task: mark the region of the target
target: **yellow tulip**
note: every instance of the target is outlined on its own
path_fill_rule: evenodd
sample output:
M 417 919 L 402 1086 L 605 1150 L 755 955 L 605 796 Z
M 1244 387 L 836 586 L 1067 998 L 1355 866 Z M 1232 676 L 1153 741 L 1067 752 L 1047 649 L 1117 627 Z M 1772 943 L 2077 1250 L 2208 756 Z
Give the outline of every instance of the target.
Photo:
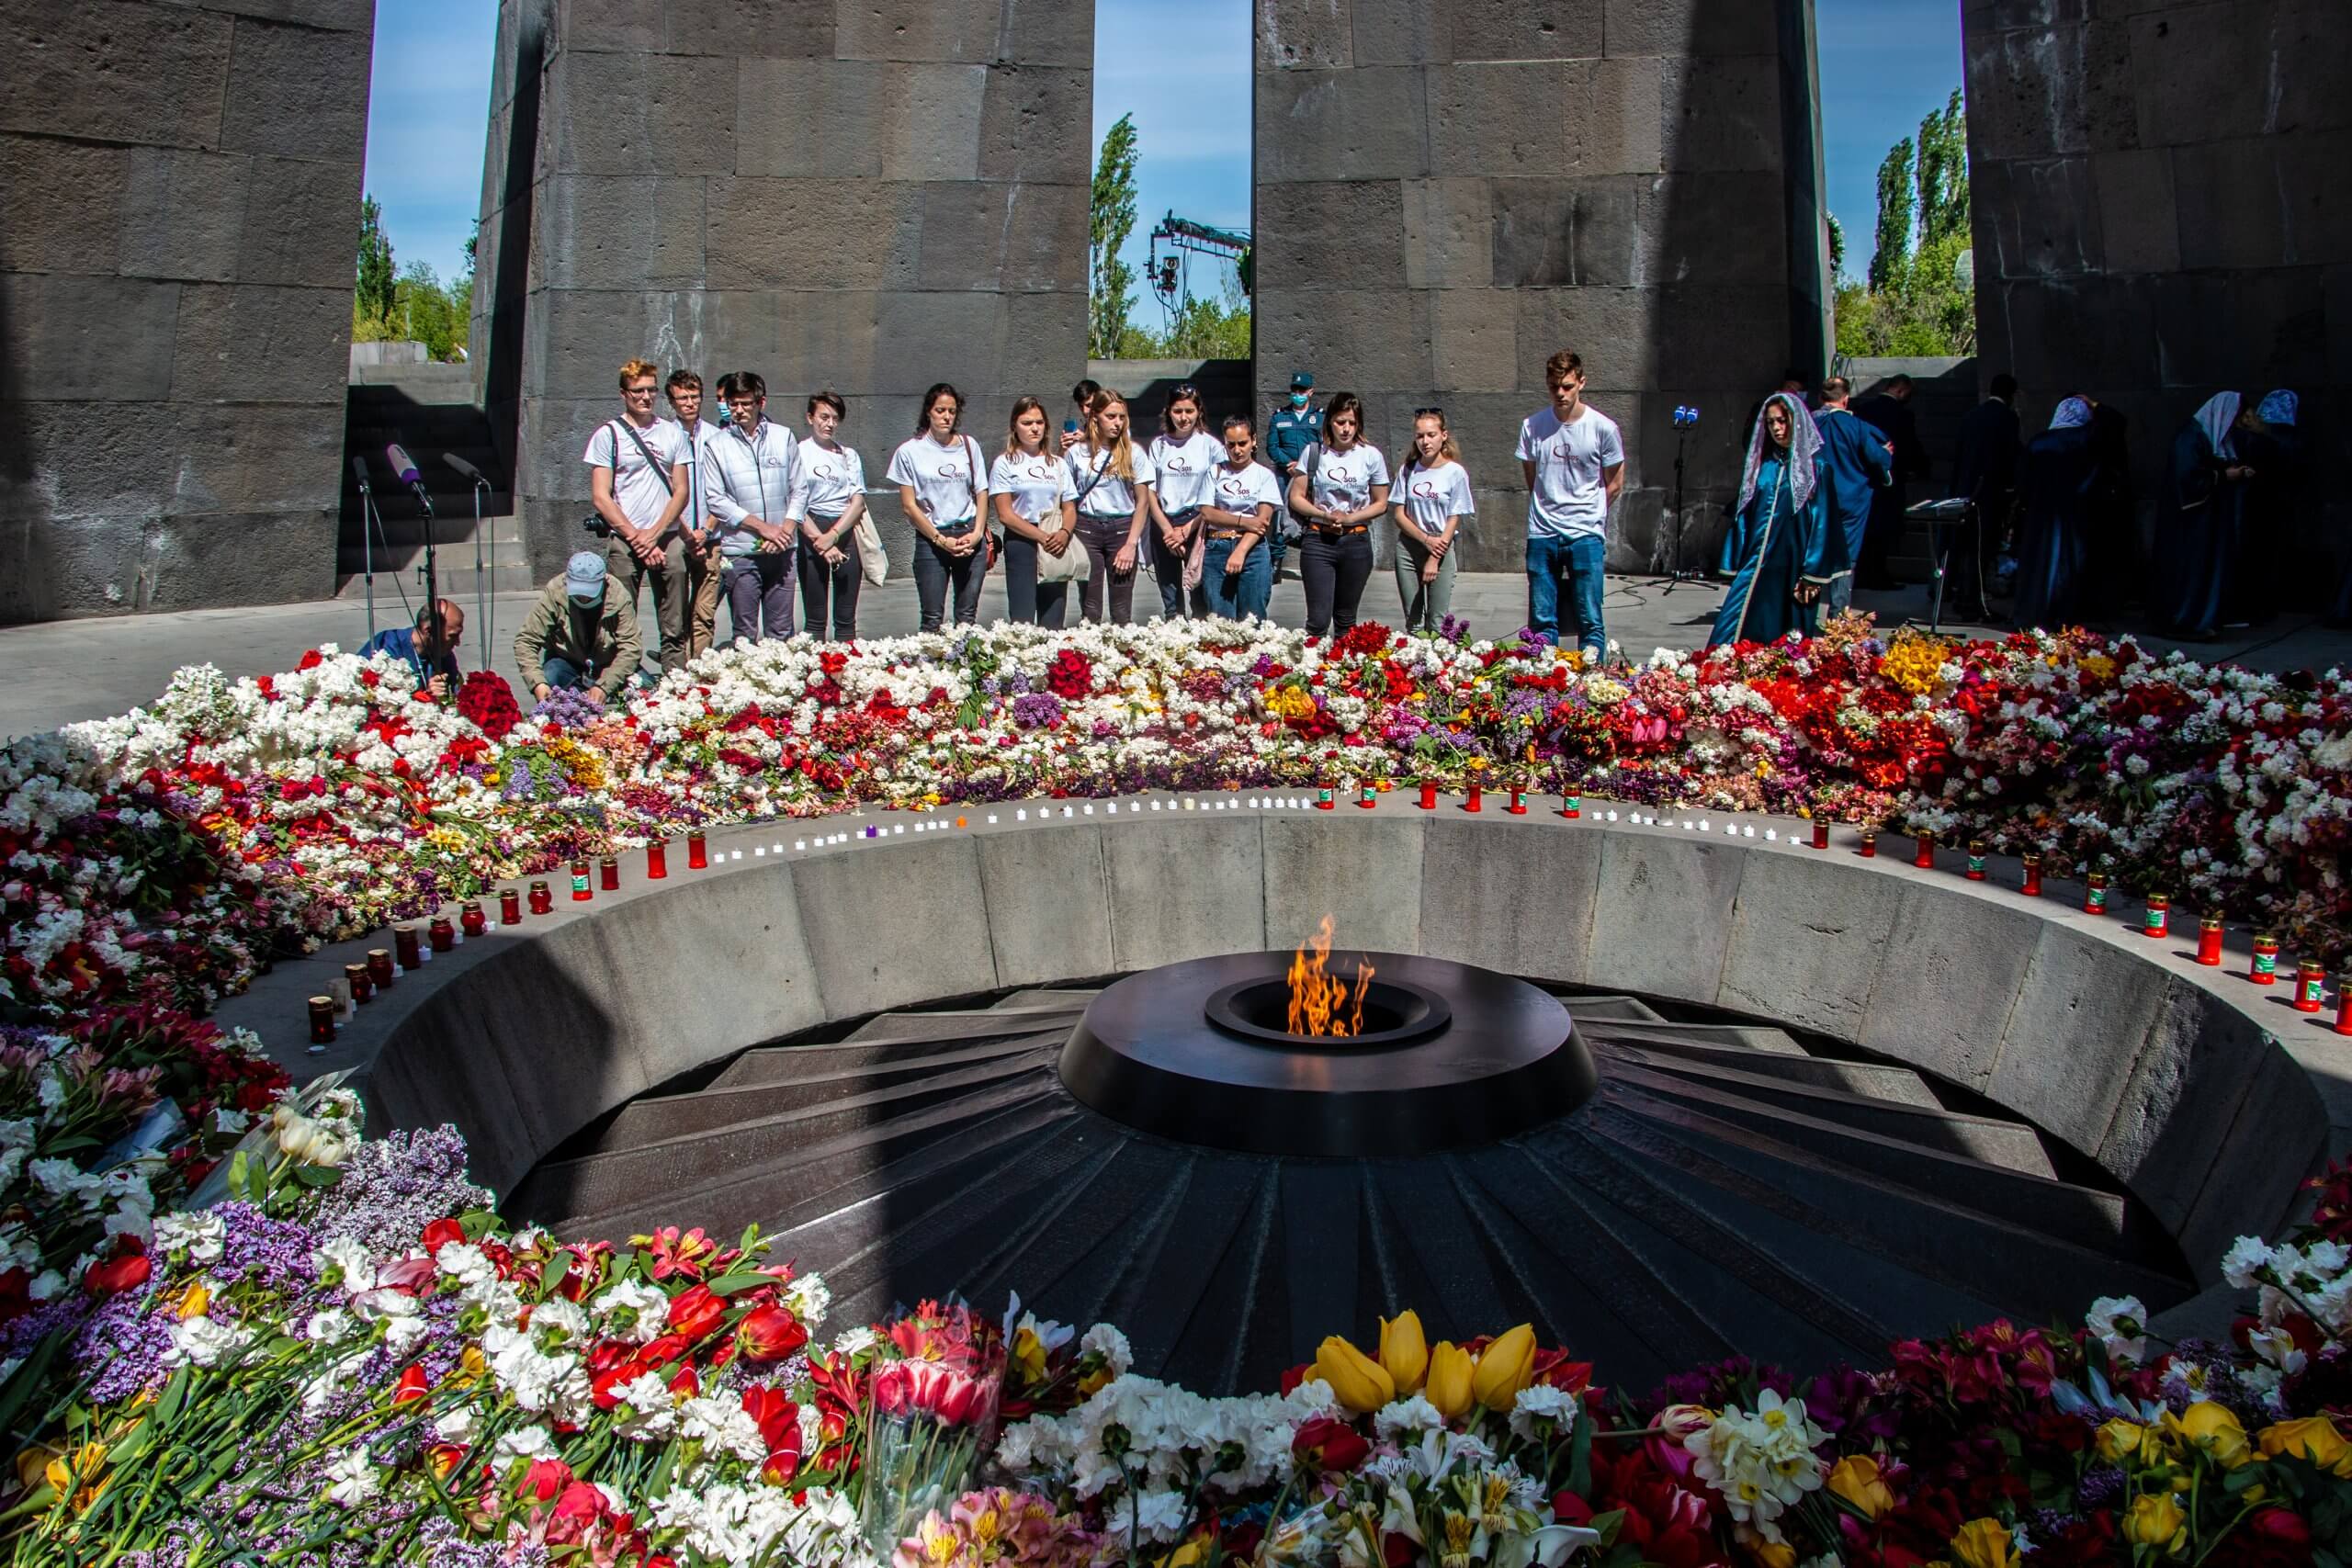
M 1378 1410 L 1396 1398 L 1395 1382 L 1378 1362 L 1368 1358 L 1345 1339 L 1335 1336 L 1322 1340 L 1313 1365 L 1313 1373 L 1329 1385 L 1340 1404 L 1352 1413 L 1366 1414 Z
M 2235 1468 L 2252 1461 L 2254 1455 L 2251 1442 L 2233 1414 L 2217 1402 L 2206 1401 L 2190 1404 L 2183 1414 L 2177 1416 L 2167 1410 L 2163 1416 L 2166 1428 L 2188 1442 L 2202 1449 L 2224 1467 Z
M 2273 1457 L 2285 1455 L 2303 1458 L 2319 1468 L 2339 1477 L 2352 1476 L 2352 1445 L 2340 1434 L 2326 1416 L 2307 1417 L 2272 1424 L 2256 1435 L 2261 1453 Z
M 191 1282 L 183 1295 L 176 1310 L 176 1316 L 183 1321 L 207 1315 L 210 1298 L 205 1281 L 198 1280 Z
M 1378 1356 L 1382 1367 L 1390 1374 L 1398 1395 L 1409 1395 L 1422 1390 L 1429 1367 L 1429 1352 L 1422 1326 L 1416 1313 L 1408 1309 L 1394 1319 L 1382 1319 Z
M 1895 1501 L 1874 1459 L 1860 1455 L 1849 1455 L 1840 1459 L 1826 1477 L 1826 1487 L 1873 1522 L 1893 1509 Z
M 1478 1359 L 1472 1383 L 1473 1393 L 1480 1404 L 1496 1412 L 1508 1414 L 1513 1407 L 1519 1393 L 1530 1385 L 1535 1344 L 1532 1325 L 1522 1323 L 1493 1340 Z
M 1748 1547 L 1749 1554 L 1759 1568 L 1794 1568 L 1796 1554 L 1793 1547 L 1784 1541 L 1770 1541 L 1758 1540 Z
M 2168 1493 L 2142 1496 L 2133 1502 L 2125 1518 L 2125 1537 L 2135 1545 L 2150 1546 L 2171 1555 L 2186 1540 L 2186 1515 L 2178 1503 Z
M 1996 1519 L 1987 1517 L 1976 1518 L 1964 1524 L 1951 1540 L 1953 1555 L 1961 1568 L 2012 1568 L 2015 1562 L 2014 1543 L 2009 1530 Z
M 2098 1427 L 2095 1435 L 2095 1445 L 2099 1457 L 2110 1463 L 2120 1465 L 2136 1457 L 2143 1464 L 2154 1463 L 2155 1459 L 2154 1433 L 2151 1428 L 2124 1419 L 2113 1418 Z
M 1431 1352 L 1423 1395 L 1448 1420 L 1460 1419 L 1472 1407 L 1475 1359 L 1449 1341 L 1440 1342 Z

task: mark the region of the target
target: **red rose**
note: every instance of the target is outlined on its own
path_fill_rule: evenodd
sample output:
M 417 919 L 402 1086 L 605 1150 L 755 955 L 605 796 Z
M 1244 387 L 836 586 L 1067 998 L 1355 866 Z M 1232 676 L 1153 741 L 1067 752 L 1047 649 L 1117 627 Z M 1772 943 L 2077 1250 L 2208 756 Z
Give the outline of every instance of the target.
M 126 1235 L 119 1238 L 117 1253 L 113 1258 L 93 1264 L 85 1275 L 84 1287 L 90 1294 L 111 1295 L 133 1289 L 147 1282 L 152 1273 L 152 1264 L 136 1238 Z
M 1295 1461 L 1311 1469 L 1329 1472 L 1347 1472 L 1362 1462 L 1369 1454 L 1369 1443 L 1348 1423 L 1329 1416 L 1313 1418 L 1301 1424 L 1295 1434 L 1293 1447 Z
M 697 1284 L 672 1300 L 667 1319 L 670 1327 L 690 1341 L 701 1338 L 723 1321 L 727 1309 L 724 1299 L 718 1296 L 706 1285 Z
M 808 1330 L 789 1310 L 771 1303 L 753 1309 L 737 1325 L 736 1344 L 741 1354 L 750 1360 L 766 1362 L 779 1361 L 790 1356 L 808 1341 Z

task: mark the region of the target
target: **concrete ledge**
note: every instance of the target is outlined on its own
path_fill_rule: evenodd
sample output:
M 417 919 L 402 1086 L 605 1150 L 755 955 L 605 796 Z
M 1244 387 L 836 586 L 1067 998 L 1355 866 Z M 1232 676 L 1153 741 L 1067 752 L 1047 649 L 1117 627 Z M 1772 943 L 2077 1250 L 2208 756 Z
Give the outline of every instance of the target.
M 386 932 L 278 968 L 220 1010 L 222 1023 L 254 1027 L 298 1075 L 354 1068 L 382 1126 L 455 1122 L 472 1144 L 479 1178 L 503 1191 L 578 1128 L 651 1086 L 778 1035 L 893 1007 L 1148 968 L 1183 958 L 1297 943 L 1330 911 L 1341 942 L 1458 959 L 1538 979 L 1688 999 L 1815 1030 L 1979 1091 L 2098 1162 L 2173 1230 L 2205 1282 L 2232 1235 L 2277 1229 L 2303 1178 L 2352 1128 L 2352 1046 L 2243 976 L 2243 956 L 2216 971 L 2192 964 L 2193 939 L 2144 940 L 2133 908 L 2091 918 L 2070 886 L 2023 900 L 2015 866 L 1996 862 L 1984 884 L 1899 859 L 1798 847 L 1802 823 L 1709 814 L 1710 831 L 1616 823 L 1550 814 L 1420 810 L 1403 791 L 1327 813 L 1242 795 L 1025 803 L 758 825 L 713 834 L 711 869 L 645 881 L 642 854 L 628 855 L 621 891 L 558 907 L 439 957 L 361 1010 L 326 1054 L 300 1055 L 302 1000 Z

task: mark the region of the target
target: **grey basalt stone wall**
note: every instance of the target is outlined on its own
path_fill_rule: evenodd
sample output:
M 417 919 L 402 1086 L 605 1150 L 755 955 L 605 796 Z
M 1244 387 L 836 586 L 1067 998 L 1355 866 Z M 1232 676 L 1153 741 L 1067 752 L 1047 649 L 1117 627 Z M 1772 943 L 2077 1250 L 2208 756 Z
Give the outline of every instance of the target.
M 844 434 L 876 484 L 926 386 L 945 379 L 967 394 L 967 427 L 984 446 L 999 441 L 1012 399 L 1026 391 L 1062 392 L 1083 366 L 1093 14 L 1091 0 L 708 0 L 655 6 L 606 0 L 502 0 L 493 131 L 484 177 L 482 269 L 495 278 L 476 324 L 488 402 L 514 412 L 517 504 L 535 569 L 551 573 L 578 541 L 589 482 L 580 454 L 595 423 L 617 412 L 616 367 L 635 355 L 714 377 L 741 367 L 765 376 L 772 412 L 801 430 L 807 393 L 831 386 L 852 403 Z M 894 498 L 875 497 L 887 539 L 906 547 Z
M 1535 4 L 1453 4 L 1441 0 L 1258 0 L 1255 70 L 1256 367 L 1261 408 L 1274 407 L 1295 368 L 1311 368 L 1320 392 L 1352 389 L 1367 400 L 1371 437 L 1396 459 L 1408 443 L 1415 407 L 1443 406 L 1478 491 L 1479 514 L 1462 551 L 1465 570 L 1514 570 L 1523 559 L 1525 496 L 1513 447 L 1521 419 L 1545 403 L 1544 361 L 1563 346 L 1583 355 L 1592 403 L 1620 423 L 1629 450 L 1627 491 L 1611 524 L 1611 567 L 1634 570 L 1663 562 L 1671 541 L 1675 405 L 1700 405 L 1704 422 L 1688 445 L 1687 552 L 1694 564 L 1713 543 L 1736 475 L 1743 415 L 1790 364 L 1816 374 L 1825 363 L 1825 262 L 1811 0 L 1542 0 Z
M 2151 494 L 2171 435 L 2212 391 L 2233 388 L 2254 400 L 2274 386 L 2297 389 L 2320 452 L 2341 452 L 2343 422 L 2352 410 L 2352 207 L 2344 195 L 2352 141 L 2352 11 L 2333 0 L 1969 0 L 1962 6 L 1981 375 L 2007 369 L 2019 377 L 2028 427 L 2038 429 L 2060 398 L 2083 392 L 2129 413 L 2141 495 Z M 2325 564 L 2352 547 L 2352 511 L 2322 466 L 2286 560 L 2263 563 L 2275 581 L 2334 583 Z
M 8 73 L 0 114 L 0 623 L 322 597 L 333 592 L 350 306 L 374 20 L 373 0 L 0 1 L 0 54 Z
M 649 884 L 631 854 L 621 890 L 458 948 L 361 1010 L 326 1056 L 286 1058 L 299 1075 L 345 1067 L 358 1072 L 380 1126 L 456 1122 L 472 1145 L 476 1176 L 502 1190 L 594 1118 L 660 1083 L 779 1035 L 879 1010 L 1144 969 L 1200 955 L 1293 946 L 1333 912 L 1343 942 L 1475 963 L 1542 981 L 1687 999 L 1821 1032 L 1989 1097 L 2096 1161 L 2169 1226 L 2206 1282 L 2233 1235 L 2275 1227 L 2318 1156 L 2352 1139 L 2352 1056 L 2319 1019 L 2291 1013 L 2225 972 L 2196 968 L 2185 944 L 2139 938 L 2132 908 L 2097 919 L 2058 884 L 2039 902 L 2017 897 L 2015 866 L 1996 862 L 1994 882 L 1753 840 L 1555 818 L 1418 812 L 1398 794 L 1367 812 L 1177 811 L 1015 823 L 1013 805 L 964 810 L 972 827 L 796 854 L 788 844 L 808 824 L 769 824 L 713 834 L 714 868 Z M 218 1015 L 295 1053 L 304 998 L 382 934 L 279 966 Z

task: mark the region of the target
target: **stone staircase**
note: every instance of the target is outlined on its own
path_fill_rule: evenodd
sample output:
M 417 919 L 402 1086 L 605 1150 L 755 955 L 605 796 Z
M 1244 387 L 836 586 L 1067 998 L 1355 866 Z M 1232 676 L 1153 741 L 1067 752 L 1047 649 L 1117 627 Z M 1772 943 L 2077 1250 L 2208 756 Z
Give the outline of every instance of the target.
M 1882 1360 L 1888 1340 L 2006 1315 L 2029 1323 L 2072 1316 L 2097 1295 L 2135 1292 L 2156 1306 L 2188 1293 L 2178 1250 L 2149 1218 L 2080 1159 L 2013 1116 L 1894 1063 L 1837 1055 L 1769 1025 L 1668 1018 L 1635 997 L 1566 998 L 1602 1074 L 1596 1098 L 1572 1116 L 1508 1143 L 1440 1156 L 1359 1161 L 1269 1158 L 1160 1142 L 1093 1113 L 1066 1093 L 1056 1063 L 1091 990 L 1019 990 L 989 1005 L 884 1013 L 832 1038 L 751 1049 L 700 1077 L 627 1104 L 556 1151 L 514 1192 L 512 1211 L 572 1236 L 625 1237 L 662 1222 L 733 1235 L 754 1222 L 775 1239 L 776 1256 L 825 1272 L 842 1324 L 950 1290 L 989 1307 L 1012 1290 L 1043 1316 L 1120 1322 L 1136 1344 L 1138 1370 L 1212 1391 L 1268 1387 L 1329 1331 L 1370 1332 L 1376 1314 L 1416 1305 L 1432 1335 L 1458 1337 L 1530 1319 L 1614 1383 L 1638 1390 L 1689 1364 L 1739 1353 L 1807 1369 Z
M 498 457 L 487 413 L 466 398 L 470 374 L 463 367 L 433 365 L 379 368 L 375 379 L 347 387 L 341 518 L 336 563 L 339 598 L 356 598 L 365 592 L 360 495 L 350 464 L 356 455 L 367 462 L 381 528 L 372 541 L 379 599 L 399 600 L 390 579 L 399 576 L 412 604 L 422 600 L 424 533 L 424 509 L 390 472 L 384 454 L 387 444 L 400 442 L 414 460 L 435 513 L 433 535 L 443 594 L 469 603 L 475 589 L 475 526 L 472 482 L 447 466 L 443 456 L 453 453 L 476 467 L 493 486 L 482 501 L 483 561 L 491 592 L 525 592 L 536 586 L 524 551 L 504 465 Z

